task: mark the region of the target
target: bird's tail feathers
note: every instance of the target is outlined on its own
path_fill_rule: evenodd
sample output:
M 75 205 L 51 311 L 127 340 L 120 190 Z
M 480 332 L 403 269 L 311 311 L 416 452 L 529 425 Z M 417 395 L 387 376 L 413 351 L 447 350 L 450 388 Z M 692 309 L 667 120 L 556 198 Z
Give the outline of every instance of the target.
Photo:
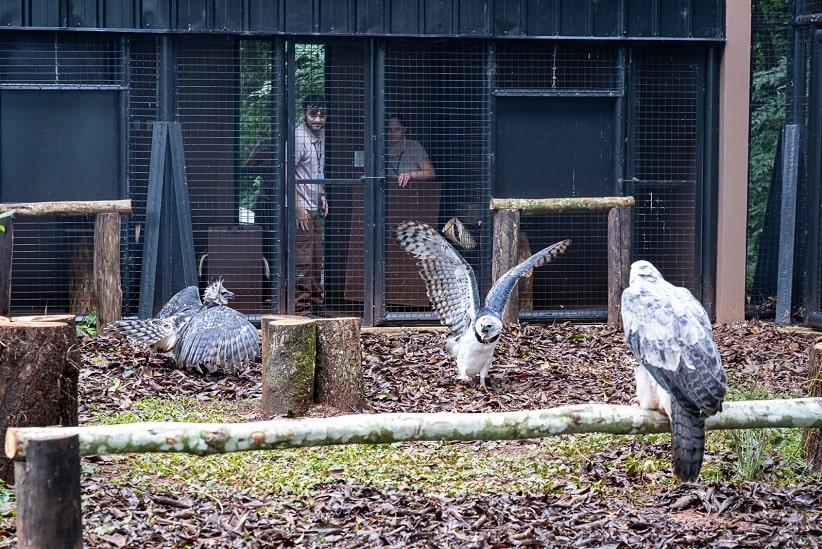
M 672 467 L 674 475 L 682 482 L 692 482 L 697 480 L 702 465 L 705 442 L 705 422 L 704 418 L 687 410 L 674 398 L 671 403 L 671 415 L 670 419 L 672 434 Z
M 152 319 L 132 320 L 120 320 L 111 322 L 106 326 L 106 330 L 116 332 L 122 334 L 142 343 L 149 344 L 155 344 L 169 334 L 164 322 L 159 319 L 150 318 Z

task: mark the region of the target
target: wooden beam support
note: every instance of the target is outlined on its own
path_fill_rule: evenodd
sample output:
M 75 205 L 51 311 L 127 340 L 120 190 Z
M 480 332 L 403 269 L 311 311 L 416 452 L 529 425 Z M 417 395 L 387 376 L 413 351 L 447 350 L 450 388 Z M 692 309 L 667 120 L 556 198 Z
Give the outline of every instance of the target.
M 120 318 L 122 311 L 122 297 L 120 263 L 120 239 L 121 217 L 118 213 L 102 213 L 97 215 L 95 221 L 93 270 L 94 290 L 94 301 L 97 314 L 96 318 L 98 331 L 110 322 Z
M 38 202 L 34 203 L 0 203 L 0 211 L 15 210 L 15 217 L 50 215 L 94 215 L 102 213 L 116 213 L 124 215 L 132 215 L 131 199 L 123 200 L 77 201 Z
M 621 293 L 629 285 L 632 239 L 632 225 L 630 208 L 614 208 L 609 211 L 608 222 L 608 314 L 607 323 L 612 326 L 621 326 Z
M 520 211 L 516 209 L 496 209 L 493 216 L 492 272 L 492 282 L 496 281 L 518 263 L 518 250 L 520 219 Z M 513 291 L 510 296 L 506 305 L 502 320 L 504 326 L 519 324 L 519 308 L 518 291 Z
M 623 207 L 631 207 L 635 205 L 634 197 L 630 196 L 622 197 L 571 197 L 538 199 L 490 198 L 490 209 L 495 210 L 509 209 L 520 210 L 523 215 L 528 215 L 606 211 L 612 208 Z

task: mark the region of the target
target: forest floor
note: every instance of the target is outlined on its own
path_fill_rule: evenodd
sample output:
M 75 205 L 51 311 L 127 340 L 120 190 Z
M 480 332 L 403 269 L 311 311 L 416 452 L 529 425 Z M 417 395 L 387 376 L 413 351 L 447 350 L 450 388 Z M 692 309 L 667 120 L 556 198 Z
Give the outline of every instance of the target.
M 569 435 L 522 441 L 407 443 L 252 452 L 205 458 L 166 454 L 84 457 L 83 462 L 84 541 L 87 547 L 515 547 L 819 547 L 822 536 L 822 477 L 809 471 L 802 460 L 800 430 L 709 431 L 703 472 L 698 483 L 681 485 L 670 474 L 670 438 L 668 434 L 635 436 Z M 454 362 L 443 352 L 443 331 L 431 328 L 364 330 L 361 338 L 367 402 L 364 413 L 517 411 L 591 402 L 629 404 L 634 393 L 633 362 L 621 332 L 604 325 L 526 324 L 507 331 L 498 347 L 486 390 L 456 382 Z M 84 338 L 80 386 L 80 424 L 119 423 L 134 421 L 259 421 L 260 363 L 251 365 L 235 376 L 205 376 L 176 369 L 171 358 L 117 338 L 102 335 Z M 753 321 L 715 327 L 714 333 L 730 381 L 729 400 L 800 397 L 808 393 L 808 350 L 820 334 Z M 0 548 L 15 546 L 13 497 L 0 504 Z M 318 408 L 311 415 L 335 415 L 337 411 Z

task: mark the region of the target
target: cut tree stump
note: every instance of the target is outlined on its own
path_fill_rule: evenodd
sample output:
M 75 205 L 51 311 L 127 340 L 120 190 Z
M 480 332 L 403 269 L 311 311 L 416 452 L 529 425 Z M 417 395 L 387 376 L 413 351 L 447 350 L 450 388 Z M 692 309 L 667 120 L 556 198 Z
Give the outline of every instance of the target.
M 347 413 L 363 411 L 365 404 L 365 395 L 360 338 L 360 319 L 352 317 L 339 318 L 316 319 L 317 332 L 315 384 L 315 399 L 316 403 L 333 407 Z
M 816 472 L 822 471 L 822 429 L 816 428 L 806 429 L 803 433 L 803 452 L 806 463 Z M 808 369 L 809 373 L 809 383 L 808 396 L 813 397 L 822 397 L 822 342 L 817 342 L 810 348 L 809 355 Z
M 78 382 L 80 355 L 74 319 L 71 315 L 37 317 L 17 317 L 0 323 L 0 435 L 4 438 L 8 427 L 31 427 L 57 425 L 76 426 L 78 421 Z M 8 484 L 14 484 L 14 467 L 12 461 L 0 457 L 0 478 Z
M 262 337 L 262 390 L 260 408 L 260 415 L 266 419 L 276 416 L 297 416 L 305 414 L 313 403 L 315 367 L 316 362 L 317 328 L 313 320 L 305 317 L 297 316 L 266 316 L 261 319 Z
M 314 403 L 332 407 L 342 412 L 361 411 L 365 406 L 365 396 L 360 339 L 360 319 L 352 317 L 340 318 L 312 319 L 300 316 L 266 315 L 261 318 L 262 336 L 262 390 L 260 413 L 263 418 L 304 415 Z
M 17 508 L 16 518 L 18 547 L 53 548 L 83 548 L 81 494 L 81 470 L 78 435 L 68 435 L 56 432 L 52 437 L 35 441 L 29 446 L 25 461 L 15 461 Z

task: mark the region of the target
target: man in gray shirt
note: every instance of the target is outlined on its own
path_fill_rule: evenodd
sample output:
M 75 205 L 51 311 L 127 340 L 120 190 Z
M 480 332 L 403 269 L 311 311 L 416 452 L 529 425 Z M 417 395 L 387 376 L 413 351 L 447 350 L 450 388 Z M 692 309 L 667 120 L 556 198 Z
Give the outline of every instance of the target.
M 295 129 L 294 150 L 295 154 L 296 194 L 296 291 L 295 314 L 306 314 L 317 313 L 322 309 L 323 297 L 321 282 L 321 275 L 323 267 L 323 242 L 321 220 L 328 212 L 328 204 L 323 183 L 324 177 L 325 143 L 325 128 L 327 109 L 325 98 L 319 95 L 308 95 L 303 100 L 304 121 Z

